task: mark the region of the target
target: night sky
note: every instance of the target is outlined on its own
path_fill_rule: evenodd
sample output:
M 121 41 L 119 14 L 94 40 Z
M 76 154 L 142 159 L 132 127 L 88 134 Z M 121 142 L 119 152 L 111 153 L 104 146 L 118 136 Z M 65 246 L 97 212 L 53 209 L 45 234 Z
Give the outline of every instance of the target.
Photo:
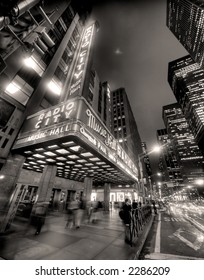
M 166 0 L 155 0 L 151 1 L 147 0 L 121 1 L 109 1 L 102 1 L 95 6 L 92 12 L 92 18 L 98 20 L 100 25 L 100 29 L 97 35 L 95 51 L 95 68 L 101 81 L 108 81 L 112 90 L 124 86 L 129 98 L 142 141 L 146 142 L 149 150 L 156 144 L 156 130 L 165 127 L 162 118 L 162 106 L 177 102 L 167 81 L 167 76 L 168 62 L 188 54 L 185 50 L 166 26 Z

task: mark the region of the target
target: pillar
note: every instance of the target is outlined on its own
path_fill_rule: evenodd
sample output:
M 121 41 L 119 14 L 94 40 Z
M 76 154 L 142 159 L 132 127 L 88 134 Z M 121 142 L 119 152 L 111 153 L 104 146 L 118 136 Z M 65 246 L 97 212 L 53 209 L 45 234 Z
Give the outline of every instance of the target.
M 111 184 L 109 183 L 105 183 L 104 188 L 104 209 L 105 211 L 109 211 L 110 195 Z
M 55 178 L 57 170 L 57 166 L 55 165 L 46 165 L 43 170 L 43 173 L 40 180 L 39 185 L 38 194 L 37 192 L 38 197 L 38 201 L 47 202 L 49 202 L 51 196 L 52 190 L 55 185 Z
M 89 177 L 86 177 L 84 180 L 84 185 L 83 200 L 85 200 L 87 202 L 91 200 L 92 187 L 93 179 Z
M 0 228 L 0 232 L 1 232 L 5 231 L 11 215 L 15 215 L 14 211 L 9 211 L 9 209 L 11 205 L 11 198 L 12 198 L 15 191 L 18 180 L 23 164 L 25 160 L 25 157 L 17 154 L 13 155 L 10 154 L 1 170 L 0 175 Z

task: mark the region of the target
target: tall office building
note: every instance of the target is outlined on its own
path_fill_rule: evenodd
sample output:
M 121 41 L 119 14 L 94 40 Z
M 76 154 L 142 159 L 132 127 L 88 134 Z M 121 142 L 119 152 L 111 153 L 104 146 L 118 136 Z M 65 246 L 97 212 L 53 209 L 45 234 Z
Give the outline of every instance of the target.
M 204 175 L 203 170 L 203 157 L 196 143 L 195 144 L 195 139 L 184 116 L 180 107 L 178 103 L 174 103 L 176 104 L 171 104 L 163 107 L 163 118 L 171 143 L 173 149 L 173 153 L 176 157 L 178 164 L 180 168 L 184 183 L 189 183 L 194 182 L 194 180 Z
M 123 148 L 128 152 L 128 151 L 135 156 L 136 156 L 144 151 L 142 151 L 141 139 L 138 130 L 136 122 L 130 105 L 126 91 L 124 88 L 119 88 L 111 92 L 113 110 L 112 119 L 112 129 L 114 133 L 114 135 Z
M 173 145 L 167 132 L 167 128 L 163 129 L 157 130 L 157 140 L 158 142 L 162 147 L 159 158 L 159 169 L 161 173 L 162 177 L 162 182 L 166 184 L 168 188 L 176 187 L 178 185 L 183 185 L 183 179 L 181 173 L 181 169 L 178 163 L 178 161 L 174 152 Z
M 132 186 L 138 183 L 138 172 L 132 154 L 127 153 L 110 131 L 110 90 L 107 83 L 101 84 L 96 72 L 93 68 L 94 41 L 98 30 L 98 23 L 88 19 L 89 6 L 84 14 L 85 4 L 81 2 L 79 8 L 74 1 L 63 0 L 56 4 L 52 1 L 21 0 L 9 16 L 5 13 L 0 19 L 0 65 L 1 69 L 0 78 L 0 177 L 0 232 L 8 228 L 22 204 L 31 211 L 39 200 L 49 203 L 50 207 L 59 210 L 59 205 L 65 206 L 73 196 L 80 196 L 86 201 L 91 199 L 92 188 L 99 185 L 103 186 L 103 196 L 97 199 L 104 200 L 105 208 L 109 208 L 110 189 L 112 184 Z
M 203 41 L 204 35 L 204 5 L 203 1 L 191 0 L 167 0 L 167 25 L 168 27 L 188 52 L 194 61 L 203 66 L 204 60 L 204 39 Z
M 130 104 L 128 98 L 125 88 L 119 88 L 111 92 L 111 103 L 113 108 L 112 111 L 112 129 L 114 136 L 125 150 L 128 154 L 132 155 L 133 162 L 138 166 L 139 171 L 139 162 L 138 157 L 140 157 L 143 171 L 143 178 L 145 178 L 145 184 L 148 189 L 148 176 L 146 166 L 144 160 L 144 150 L 146 146 L 143 146 L 142 143 L 137 126 Z
M 187 56 L 176 60 L 169 63 L 168 77 L 168 81 L 177 100 L 180 105 L 182 110 L 195 138 L 196 142 L 204 154 L 204 68 L 199 67 L 198 63 L 194 63 L 194 62 L 190 56 Z

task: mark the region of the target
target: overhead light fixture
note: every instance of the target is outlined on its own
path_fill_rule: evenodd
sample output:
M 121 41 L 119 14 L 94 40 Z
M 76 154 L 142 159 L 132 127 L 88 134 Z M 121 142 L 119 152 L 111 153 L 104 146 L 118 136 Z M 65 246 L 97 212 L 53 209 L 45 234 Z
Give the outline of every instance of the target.
M 46 161 L 51 162 L 57 162 L 55 160 L 51 159 L 46 159 Z
M 61 93 L 61 88 L 55 81 L 51 80 L 48 84 L 48 88 L 54 93 L 58 95 L 62 94 Z
M 57 152 L 64 155 L 69 154 L 69 152 L 67 150 L 63 149 L 59 149 L 55 151 Z
M 45 155 L 50 156 L 56 156 L 56 154 L 52 152 L 51 152 L 47 151 L 49 152 L 44 152 Z
M 51 145 L 46 148 L 53 149 L 58 148 L 58 145 Z
M 46 157 L 40 154 L 33 154 L 33 157 L 40 158 L 44 158 Z
M 14 94 L 15 93 L 21 89 L 15 82 L 11 82 L 6 88 L 6 92 L 10 94 Z
M 58 157 L 55 159 L 59 160 L 64 161 L 68 160 L 66 158 L 62 157 Z
M 80 150 L 81 146 L 74 146 L 69 148 L 72 149 L 70 150 L 76 151 L 76 152 Z

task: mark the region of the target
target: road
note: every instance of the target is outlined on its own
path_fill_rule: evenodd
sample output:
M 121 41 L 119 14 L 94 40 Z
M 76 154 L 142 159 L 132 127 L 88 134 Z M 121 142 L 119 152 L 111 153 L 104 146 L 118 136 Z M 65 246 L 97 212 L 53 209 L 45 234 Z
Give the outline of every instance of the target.
M 161 209 L 155 217 L 153 224 L 143 248 L 141 253 L 139 259 L 158 260 L 167 259 L 171 260 L 184 259 L 204 259 L 204 204 L 197 202 L 179 202 L 175 203 L 171 203 L 165 208 Z

